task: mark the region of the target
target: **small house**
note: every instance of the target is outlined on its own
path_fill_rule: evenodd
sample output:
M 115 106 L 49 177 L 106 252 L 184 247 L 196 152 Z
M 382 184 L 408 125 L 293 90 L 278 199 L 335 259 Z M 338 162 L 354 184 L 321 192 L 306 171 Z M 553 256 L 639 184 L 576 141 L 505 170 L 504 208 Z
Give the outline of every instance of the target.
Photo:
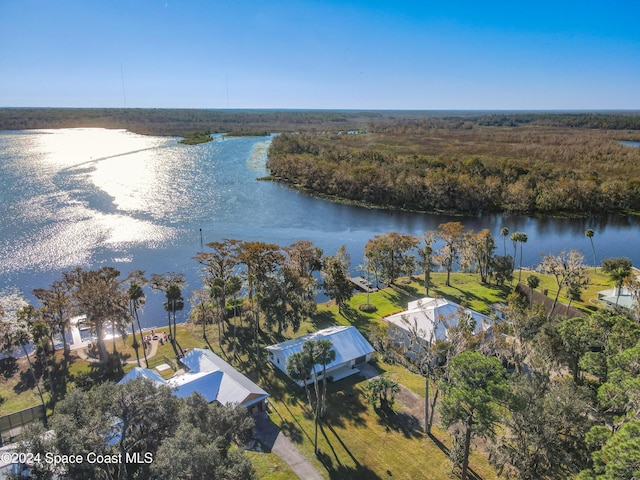
M 328 379 L 337 380 L 359 372 L 357 366 L 369 361 L 374 353 L 373 347 L 354 326 L 334 326 L 287 341 L 266 347 L 270 362 L 287 375 L 286 366 L 287 360 L 292 354 L 302 351 L 303 344 L 309 341 L 326 340 L 331 341 L 336 355 L 334 360 L 326 366 L 326 374 Z M 322 378 L 322 366 L 316 364 L 315 368 L 318 378 Z M 313 378 L 309 378 L 307 383 L 311 382 Z M 301 387 L 303 382 L 297 382 Z

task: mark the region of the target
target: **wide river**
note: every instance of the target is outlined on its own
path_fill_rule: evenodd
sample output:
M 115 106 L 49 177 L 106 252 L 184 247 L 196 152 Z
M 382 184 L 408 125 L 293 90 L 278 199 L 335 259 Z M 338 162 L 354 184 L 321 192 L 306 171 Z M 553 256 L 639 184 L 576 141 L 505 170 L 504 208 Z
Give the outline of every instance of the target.
M 211 143 L 188 147 L 179 145 L 176 138 L 143 136 L 120 130 L 86 129 L 50 130 L 0 132 L 0 292 L 17 288 L 31 301 L 33 288 L 46 288 L 65 271 L 78 267 L 95 268 L 106 265 L 114 266 L 124 274 L 138 268 L 150 273 L 183 272 L 189 284 L 184 298 L 189 300 L 192 289 L 201 287 L 199 265 L 192 259 L 205 243 L 226 238 L 264 241 L 286 246 L 299 239 L 310 239 L 328 255 L 344 244 L 351 256 L 354 274 L 362 260 L 364 244 L 376 235 L 394 230 L 419 236 L 445 222 L 457 220 L 475 231 L 488 227 L 496 237 L 497 253 L 504 253 L 500 228 L 526 232 L 529 241 L 524 245 L 524 265 L 536 267 L 542 255 L 572 248 L 583 249 L 586 263 L 594 262 L 590 244 L 583 232 L 592 227 L 598 262 L 605 257 L 627 256 L 640 265 L 640 220 L 636 218 L 610 217 L 582 219 L 537 219 L 521 216 L 451 217 L 379 210 L 333 203 L 303 195 L 280 184 L 255 180 L 266 174 L 266 153 L 271 138 L 217 138 Z M 147 291 L 147 304 L 141 320 L 146 327 L 166 324 L 161 294 Z M 507 239 L 506 252 L 513 253 L 512 243 Z M 188 302 L 181 320 L 187 319 Z

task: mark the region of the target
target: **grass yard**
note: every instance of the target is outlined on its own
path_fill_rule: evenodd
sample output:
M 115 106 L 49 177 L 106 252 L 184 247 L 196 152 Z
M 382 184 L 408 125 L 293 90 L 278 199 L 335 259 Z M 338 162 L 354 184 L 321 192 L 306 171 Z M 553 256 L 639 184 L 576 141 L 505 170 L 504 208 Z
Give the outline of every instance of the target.
M 449 434 L 435 427 L 432 437 L 426 436 L 421 429 L 421 420 L 408 412 L 406 406 L 397 400 L 392 413 L 375 409 L 367 403 L 364 392 L 367 381 L 358 374 L 328 385 L 328 407 L 326 419 L 321 423 L 318 437 L 320 469 L 331 479 L 368 479 L 385 478 L 442 480 L 450 478 L 451 466 L 446 453 L 450 445 Z M 272 393 L 270 417 L 298 446 L 308 459 L 314 460 L 314 421 L 303 389 L 296 386 L 277 370 L 266 373 L 265 386 Z M 477 477 L 486 480 L 499 478 L 483 454 L 473 453 L 470 464 Z M 416 375 L 415 383 L 424 380 Z M 386 370 L 388 365 L 382 364 L 382 369 Z
M 183 349 L 210 348 L 270 393 L 271 418 L 289 437 L 326 478 L 345 479 L 401 478 L 450 479 L 451 466 L 446 453 L 450 443 L 450 434 L 435 427 L 430 438 L 421 431 L 421 419 L 410 413 L 413 406 L 397 401 L 392 413 L 373 409 L 365 400 L 364 389 L 366 382 L 359 374 L 329 385 L 328 413 L 319 430 L 320 455 L 316 458 L 313 445 L 314 423 L 304 391 L 267 363 L 263 346 L 333 325 L 353 325 L 366 334 L 373 323 L 379 323 L 382 317 L 404 310 L 408 302 L 426 295 L 421 279 L 400 279 L 397 285 L 374 293 L 354 295 L 340 314 L 336 305 L 330 302 L 318 306 L 317 313 L 296 332 L 284 331 L 282 336 L 263 331 L 260 337 L 260 351 L 256 353 L 251 326 L 238 325 L 238 348 L 234 355 L 231 351 L 232 340 L 229 331 L 223 337 L 223 350 L 218 340 L 218 326 L 208 325 L 204 339 L 201 325 L 183 324 L 177 327 L 177 340 Z M 433 273 L 429 295 L 445 297 L 486 314 L 490 313 L 489 304 L 504 301 L 516 283 L 500 286 L 481 284 L 476 274 L 455 273 L 451 274 L 451 286 L 445 286 L 446 273 Z M 10 413 L 41 403 L 24 359 L 0 361 L 0 414 Z M 286 464 L 271 453 L 248 452 L 261 479 L 288 480 L 296 477 Z M 376 368 L 424 399 L 424 379 L 400 366 L 379 362 Z M 573 305 L 586 311 L 594 311 L 597 305 L 597 291 L 612 287 L 608 276 L 589 268 L 590 286 Z M 482 453 L 474 452 L 469 463 L 477 479 L 490 480 L 499 478 Z M 149 367 L 154 368 L 163 363 L 171 363 L 175 357 L 172 345 L 159 345 L 155 356 L 149 360 Z M 69 370 L 71 382 L 76 375 L 92 370 L 89 363 L 72 354 Z M 131 361 L 136 359 L 132 344 L 133 337 L 129 336 L 125 342 L 117 341 L 116 346 L 123 359 Z M 553 277 L 535 273 L 540 279 L 538 290 L 547 289 L 552 299 L 557 289 Z M 376 306 L 373 313 L 362 312 L 359 307 L 366 302 Z M 125 364 L 125 372 L 136 366 L 134 362 Z M 167 370 L 162 375 L 168 378 L 174 370 Z M 533 272 L 523 271 L 523 280 Z M 169 328 L 155 329 L 160 335 Z M 559 301 L 566 301 L 561 294 Z
M 256 471 L 258 478 L 262 480 L 296 480 L 299 478 L 284 461 L 274 454 L 251 451 L 244 452 L 248 455 Z

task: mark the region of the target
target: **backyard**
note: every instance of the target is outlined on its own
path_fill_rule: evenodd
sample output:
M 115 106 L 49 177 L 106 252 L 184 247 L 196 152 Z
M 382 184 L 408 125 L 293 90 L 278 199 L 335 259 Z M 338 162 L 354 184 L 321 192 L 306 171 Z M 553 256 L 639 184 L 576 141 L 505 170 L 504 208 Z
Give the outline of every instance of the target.
M 270 393 L 270 418 L 292 440 L 307 459 L 327 478 L 406 478 L 447 479 L 451 472 L 451 464 L 447 455 L 451 442 L 450 434 L 436 426 L 429 437 L 423 431 L 424 378 L 400 366 L 389 364 L 378 358 L 373 365 L 377 372 L 386 374 L 404 387 L 391 410 L 374 409 L 365 398 L 366 379 L 358 374 L 328 385 L 327 414 L 320 424 L 318 440 L 319 456 L 314 455 L 314 420 L 304 391 L 266 361 L 264 346 L 336 324 L 353 325 L 366 335 L 370 327 L 385 316 L 405 309 L 408 301 L 424 296 L 424 288 L 418 278 L 400 280 L 397 287 L 383 289 L 375 293 L 354 295 L 340 315 L 334 303 L 319 304 L 317 313 L 296 332 L 284 331 L 282 338 L 263 330 L 260 339 L 260 349 L 257 356 L 251 328 L 247 325 L 240 325 L 237 350 L 233 352 L 230 332 L 224 332 L 221 346 L 218 340 L 218 326 L 208 325 L 204 339 L 202 326 L 189 323 L 178 326 L 178 341 L 183 349 L 210 348 Z M 454 273 L 450 288 L 444 285 L 445 273 L 434 273 L 430 296 L 443 296 L 486 314 L 490 304 L 505 300 L 513 285 L 498 286 L 481 284 L 475 274 Z M 39 400 L 24 359 L 0 361 L 0 411 L 5 414 L 38 404 Z M 271 453 L 249 452 L 260 478 L 282 479 L 297 478 L 290 468 Z M 587 311 L 595 309 L 596 292 L 612 285 L 605 274 L 589 269 L 590 282 L 580 301 L 574 301 L 574 306 Z M 473 478 L 485 480 L 499 478 L 488 462 L 486 453 L 474 449 L 470 461 Z M 71 355 L 67 389 L 80 377 L 92 375 L 92 364 L 78 357 Z M 120 339 L 116 345 L 126 372 L 136 365 L 130 335 L 124 343 Z M 149 367 L 154 368 L 175 358 L 171 344 L 163 343 L 149 361 Z M 541 280 L 539 289 L 548 289 L 548 296 L 554 296 L 556 287 L 552 277 L 537 274 Z M 358 307 L 367 302 L 376 306 L 373 313 L 362 312 Z M 166 377 L 174 373 L 171 369 L 162 374 Z M 61 362 L 62 352 L 58 352 L 57 362 Z M 531 273 L 523 271 L 523 279 Z M 156 330 L 161 334 L 166 328 Z

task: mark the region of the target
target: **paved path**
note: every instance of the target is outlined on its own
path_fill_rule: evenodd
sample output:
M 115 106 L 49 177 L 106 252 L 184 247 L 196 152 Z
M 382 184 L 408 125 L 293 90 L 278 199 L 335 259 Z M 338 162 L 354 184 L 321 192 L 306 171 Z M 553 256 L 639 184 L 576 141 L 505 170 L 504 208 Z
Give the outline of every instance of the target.
M 323 478 L 316 468 L 303 456 L 289 438 L 286 437 L 264 412 L 255 417 L 255 437 L 268 447 L 272 452 L 278 456 L 303 480 L 322 480 Z

